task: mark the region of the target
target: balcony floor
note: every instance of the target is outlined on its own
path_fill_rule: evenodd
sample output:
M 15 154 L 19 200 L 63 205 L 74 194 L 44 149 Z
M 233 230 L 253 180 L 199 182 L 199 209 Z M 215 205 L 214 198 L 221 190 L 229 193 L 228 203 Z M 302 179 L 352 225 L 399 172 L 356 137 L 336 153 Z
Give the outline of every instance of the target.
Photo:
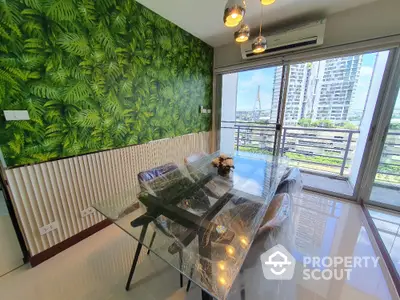
M 387 188 L 382 186 L 378 186 L 374 185 L 371 195 L 371 201 L 390 205 L 399 207 L 400 205 L 400 189 Z
M 303 171 L 301 171 L 304 187 L 313 190 L 320 192 L 328 192 L 346 196 L 353 196 L 353 188 L 347 180 L 331 178 L 323 174 L 313 174 Z M 266 156 L 262 154 L 248 152 L 244 151 L 237 151 L 236 155 L 247 157 L 262 158 Z
M 320 191 L 325 191 L 349 196 L 353 196 L 353 189 L 347 180 L 343 180 L 331 178 L 320 175 L 313 174 L 307 173 L 302 171 L 303 185 L 304 183 L 305 188 L 309 188 Z
M 347 181 L 349 180 L 332 178 L 327 175 L 323 174 L 318 174 L 310 173 L 307 171 L 302 170 L 301 172 L 303 180 L 304 187 L 307 189 L 319 192 L 325 192 L 332 193 L 339 196 L 353 196 L 353 189 L 352 185 Z M 372 190 L 371 201 L 378 203 L 381 203 L 393 206 L 400 206 L 400 188 L 397 189 L 393 188 L 389 188 L 382 186 L 377 186 L 375 185 Z M 243 151 L 236 151 L 235 154 L 240 156 L 249 157 L 262 158 L 266 156 L 262 154 L 254 153 Z

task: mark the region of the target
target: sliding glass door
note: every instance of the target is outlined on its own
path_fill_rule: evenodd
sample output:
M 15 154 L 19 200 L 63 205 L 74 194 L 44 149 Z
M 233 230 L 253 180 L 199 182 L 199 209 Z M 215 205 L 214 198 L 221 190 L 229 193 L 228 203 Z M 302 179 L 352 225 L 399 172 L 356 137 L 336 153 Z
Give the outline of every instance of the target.
M 365 174 L 373 170 L 365 170 L 368 161 L 381 154 L 378 150 L 370 154 L 372 139 L 384 96 L 387 89 L 388 75 L 394 67 L 392 63 L 396 50 L 388 50 L 354 54 L 337 57 L 328 57 L 321 60 L 312 60 L 237 72 L 221 75 L 220 95 L 221 103 L 220 136 L 219 147 L 222 152 L 240 155 L 262 156 L 266 154 L 282 155 L 289 158 L 292 166 L 300 168 L 307 189 L 355 200 L 359 198 L 365 187 Z M 393 199 L 399 198 L 398 180 L 398 172 L 400 168 L 400 104 L 396 103 L 388 135 L 374 184 L 371 202 L 384 203 L 389 201 L 385 195 L 391 193 Z M 369 188 L 373 184 L 370 177 Z
M 227 74 L 222 75 L 222 92 L 220 150 L 225 153 L 258 157 L 262 157 L 263 155 L 276 153 L 281 133 L 281 118 L 280 111 L 282 92 L 283 66 L 277 66 Z
M 354 188 L 358 180 L 360 168 L 366 147 L 373 117 L 381 87 L 389 51 L 368 53 L 360 53 L 347 56 L 327 58 L 322 60 L 304 62 L 290 65 L 290 73 L 287 86 L 283 132 L 281 143 L 281 154 L 290 158 L 292 165 L 300 168 L 305 186 L 309 189 L 355 199 Z
M 255 156 L 273 154 L 289 157 L 291 165 L 300 168 L 306 189 L 355 200 L 362 204 L 373 223 L 373 232 L 378 232 L 380 237 L 377 241 L 381 252 L 391 256 L 393 263 L 385 261 L 388 266 L 400 272 L 400 215 L 400 48 L 394 48 L 390 50 L 364 53 L 355 53 L 345 56 L 291 63 L 280 66 L 224 75 L 222 94 L 221 149 L 229 147 L 230 152 L 251 154 Z

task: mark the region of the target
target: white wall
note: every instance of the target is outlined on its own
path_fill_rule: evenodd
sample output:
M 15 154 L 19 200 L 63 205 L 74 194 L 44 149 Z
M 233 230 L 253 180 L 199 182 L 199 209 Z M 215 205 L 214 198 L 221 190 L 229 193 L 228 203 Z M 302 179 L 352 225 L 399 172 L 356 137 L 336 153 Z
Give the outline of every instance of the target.
M 400 35 L 400 0 L 379 0 L 374 2 L 352 9 L 334 14 L 327 17 L 326 29 L 324 43 L 323 47 L 327 47 L 343 45 L 349 43 L 364 41 L 371 39 L 395 35 Z M 240 47 L 236 44 L 231 44 L 215 48 L 215 68 L 219 68 L 243 63 L 244 61 L 241 56 Z
M 22 265 L 23 265 L 23 256 L 15 231 L 11 219 L 9 215 L 4 197 L 2 192 L 0 189 L 0 255 L 0 276 L 5 274 Z
M 232 73 L 223 75 L 222 82 L 222 97 L 221 120 L 224 121 L 236 121 L 236 107 L 237 91 L 238 77 L 238 73 Z M 234 129 L 221 128 L 220 147 L 220 152 L 228 154 L 233 154 L 234 150 Z M 235 125 L 232 123 L 222 123 L 221 127 L 232 127 Z

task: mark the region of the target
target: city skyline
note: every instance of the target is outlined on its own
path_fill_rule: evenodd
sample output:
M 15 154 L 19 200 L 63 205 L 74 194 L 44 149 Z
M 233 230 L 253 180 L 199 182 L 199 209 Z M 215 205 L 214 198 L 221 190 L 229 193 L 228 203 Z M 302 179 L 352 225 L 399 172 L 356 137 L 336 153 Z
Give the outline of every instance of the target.
M 262 69 L 240 72 L 238 74 L 237 111 L 252 111 L 257 98 L 258 86 L 260 86 L 261 110 L 270 110 L 273 97 L 274 76 L 276 67 L 271 67 Z M 359 78 L 354 93 L 354 100 L 352 102 L 349 110 L 353 112 L 359 111 L 363 111 L 370 84 L 376 57 L 376 53 L 362 54 L 362 60 L 359 74 Z M 400 104 L 398 101 L 395 108 L 400 110 Z
M 286 100 L 285 117 L 284 123 L 287 125 L 296 125 L 300 119 L 305 118 L 315 120 L 329 120 L 336 123 L 346 121 L 354 113 L 349 109 L 355 98 L 355 93 L 358 85 L 362 60 L 362 55 L 356 55 L 352 56 L 342 57 L 305 63 L 293 64 L 290 68 L 290 73 Z M 274 89 L 274 93 L 272 102 L 271 115 L 275 117 L 277 113 L 282 72 L 279 67 L 275 75 Z M 365 103 L 366 96 L 364 100 L 359 99 L 361 103 Z

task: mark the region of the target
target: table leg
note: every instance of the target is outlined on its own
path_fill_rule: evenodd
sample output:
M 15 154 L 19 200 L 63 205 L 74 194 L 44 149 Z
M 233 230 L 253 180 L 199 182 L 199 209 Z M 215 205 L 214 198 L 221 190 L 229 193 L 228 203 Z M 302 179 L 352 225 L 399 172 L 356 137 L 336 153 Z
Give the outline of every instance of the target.
M 203 290 L 202 291 L 202 300 L 211 300 L 214 298 L 208 294 L 208 293 Z
M 201 268 L 202 268 L 201 272 L 203 273 L 200 275 L 206 277 L 208 281 L 212 282 L 212 266 L 210 262 L 211 258 L 211 242 L 206 238 L 204 229 L 200 229 L 198 233 L 199 251 Z M 208 293 L 203 290 L 202 291 L 202 300 L 211 300 L 213 299 Z
M 189 279 L 187 283 L 186 292 L 188 292 L 190 288 L 191 283 L 191 279 Z M 194 269 L 194 265 L 193 267 L 192 265 L 190 274 L 189 278 L 192 278 L 193 277 Z
M 148 256 L 150 254 L 150 250 L 152 246 L 156 235 L 156 231 L 154 231 L 151 239 L 147 253 Z
M 131 268 L 126 285 L 125 289 L 127 290 L 125 291 L 129 291 L 132 278 L 137 264 L 142 247 L 142 245 L 147 229 L 148 224 L 147 226 L 147 224 L 143 226 L 142 229 L 138 243 L 138 244 L 134 258 Z
M 179 249 L 179 266 L 180 270 L 182 269 L 183 259 L 183 253 L 182 249 Z M 183 287 L 183 276 L 181 272 L 180 275 L 180 287 Z

